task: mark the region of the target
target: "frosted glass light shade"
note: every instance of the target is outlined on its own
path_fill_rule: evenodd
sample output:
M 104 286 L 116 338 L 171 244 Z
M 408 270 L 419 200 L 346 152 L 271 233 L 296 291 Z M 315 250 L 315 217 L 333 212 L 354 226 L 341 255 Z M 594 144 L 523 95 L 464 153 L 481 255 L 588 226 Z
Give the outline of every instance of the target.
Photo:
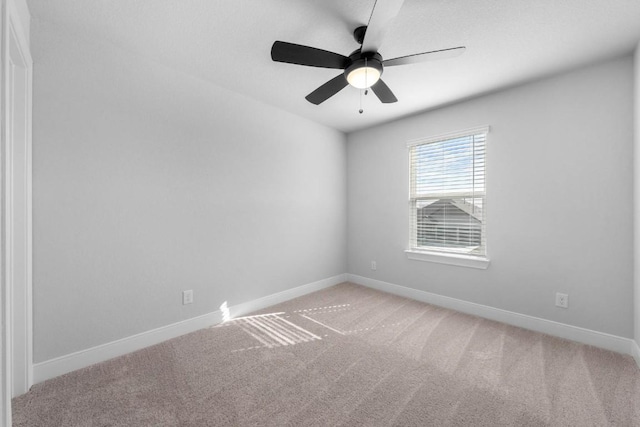
M 371 67 L 366 67 L 362 66 L 364 67 L 357 68 L 351 71 L 347 76 L 347 80 L 349 84 L 359 89 L 365 89 L 370 87 L 374 85 L 380 78 L 381 73 L 378 69 Z

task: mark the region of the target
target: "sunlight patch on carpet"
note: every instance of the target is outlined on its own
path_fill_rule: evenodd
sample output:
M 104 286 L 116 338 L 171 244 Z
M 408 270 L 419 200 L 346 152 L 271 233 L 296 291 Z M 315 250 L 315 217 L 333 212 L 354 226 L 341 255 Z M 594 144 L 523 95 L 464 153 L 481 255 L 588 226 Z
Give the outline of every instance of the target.
M 280 312 L 235 318 L 225 322 L 225 326 L 238 326 L 253 338 L 261 344 L 233 351 L 242 351 L 261 348 L 271 348 L 283 346 L 289 346 L 323 339 L 322 338 L 284 318 L 284 312 Z

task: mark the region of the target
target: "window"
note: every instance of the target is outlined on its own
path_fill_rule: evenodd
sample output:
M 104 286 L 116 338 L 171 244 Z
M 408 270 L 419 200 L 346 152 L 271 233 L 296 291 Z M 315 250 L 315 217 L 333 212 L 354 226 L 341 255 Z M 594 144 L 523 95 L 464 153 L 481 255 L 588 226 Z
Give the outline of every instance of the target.
M 485 159 L 485 145 L 488 128 L 479 128 L 416 141 L 408 143 L 410 159 L 410 247 L 408 252 L 458 256 L 458 258 L 486 258 L 486 246 L 485 217 L 486 212 Z

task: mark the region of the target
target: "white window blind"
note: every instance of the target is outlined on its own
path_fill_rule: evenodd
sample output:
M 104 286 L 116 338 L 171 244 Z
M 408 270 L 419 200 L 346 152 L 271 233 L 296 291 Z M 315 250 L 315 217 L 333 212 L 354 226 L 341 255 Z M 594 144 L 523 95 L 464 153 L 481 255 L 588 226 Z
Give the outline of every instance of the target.
M 480 256 L 486 256 L 486 242 L 485 223 L 486 205 L 485 160 L 487 128 L 479 128 L 408 143 L 410 155 L 410 249 L 417 251 L 432 251 Z

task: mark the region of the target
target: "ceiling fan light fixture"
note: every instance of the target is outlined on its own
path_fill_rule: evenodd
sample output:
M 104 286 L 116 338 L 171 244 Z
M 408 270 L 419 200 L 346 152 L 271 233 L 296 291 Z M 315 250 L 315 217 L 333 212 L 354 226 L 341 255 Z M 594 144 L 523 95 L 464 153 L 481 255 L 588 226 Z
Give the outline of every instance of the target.
M 379 80 L 381 75 L 379 70 L 373 67 L 369 67 L 354 68 L 347 76 L 347 80 L 351 86 L 353 86 L 359 89 L 365 89 L 369 88 L 375 84 Z
M 366 89 L 376 84 L 382 75 L 383 68 L 380 55 L 376 53 L 373 54 L 363 55 L 356 51 L 350 58 L 352 62 L 346 68 L 344 74 L 347 80 L 350 85 L 359 89 Z

